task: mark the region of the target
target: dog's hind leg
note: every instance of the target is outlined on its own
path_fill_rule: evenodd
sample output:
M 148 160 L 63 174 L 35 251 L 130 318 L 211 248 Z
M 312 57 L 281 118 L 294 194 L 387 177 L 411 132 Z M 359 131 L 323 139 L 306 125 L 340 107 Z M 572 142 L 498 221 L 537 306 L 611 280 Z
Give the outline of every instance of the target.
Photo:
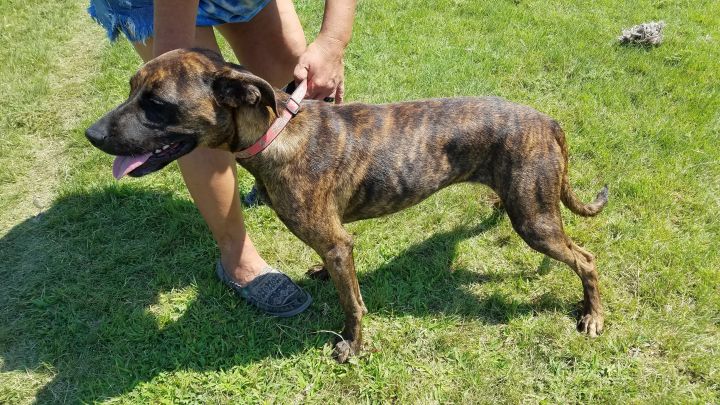
M 583 286 L 584 304 L 583 312 L 578 322 L 578 330 L 594 337 L 601 333 L 604 321 L 599 289 L 598 274 L 596 268 L 594 256 L 578 246 L 564 233 L 558 207 L 549 212 L 537 213 L 526 212 L 522 209 L 506 203 L 506 208 L 514 228 L 530 247 L 552 258 L 565 263 L 580 277 Z

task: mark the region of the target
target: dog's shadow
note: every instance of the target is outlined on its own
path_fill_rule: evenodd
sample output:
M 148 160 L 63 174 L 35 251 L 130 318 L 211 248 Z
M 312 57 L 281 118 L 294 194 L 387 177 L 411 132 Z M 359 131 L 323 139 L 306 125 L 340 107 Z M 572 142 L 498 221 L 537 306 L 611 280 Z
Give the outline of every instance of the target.
M 315 297 L 315 304 L 306 312 L 289 320 L 263 316 L 237 299 L 215 279 L 212 264 L 217 251 L 206 227 L 191 202 L 167 193 L 147 192 L 126 184 L 60 197 L 49 210 L 12 228 L 0 241 L 0 309 L 0 357 L 0 371 L 44 370 L 55 375 L 38 393 L 37 402 L 94 401 L 110 398 L 132 390 L 136 385 L 173 370 L 222 370 L 272 357 L 281 357 L 324 347 L 330 336 L 316 331 L 341 329 L 342 318 L 333 284 L 304 278 L 299 283 Z M 433 263 L 452 263 L 458 242 L 494 228 L 503 218 L 497 211 L 476 226 L 438 234 L 409 248 L 378 269 L 364 272 L 360 279 L 366 303 L 373 314 L 390 310 L 415 314 L 452 313 L 491 323 L 503 322 L 519 314 L 542 309 L 494 295 L 480 300 L 464 288 L 468 284 L 492 281 L 480 274 L 458 269 L 452 274 Z M 439 267 L 423 277 L 423 284 L 413 281 L 417 265 Z M 549 299 L 546 307 L 570 307 Z
M 500 283 L 507 279 L 522 278 L 535 278 L 540 274 L 546 273 L 551 265 L 551 260 L 539 254 L 540 266 L 536 269 L 527 268 L 509 272 L 481 273 L 453 265 L 459 243 L 493 229 L 506 218 L 503 210 L 494 209 L 490 215 L 474 226 L 461 226 L 450 231 L 436 233 L 421 242 L 410 247 L 384 265 L 359 277 L 363 298 L 371 314 L 407 313 L 418 316 L 441 314 L 457 316 L 481 321 L 490 324 L 505 323 L 513 317 L 544 310 L 558 310 L 571 314 L 574 310 L 573 304 L 563 302 L 551 293 L 543 295 L 533 303 L 526 300 L 518 300 L 498 291 L 485 295 L 475 295 L 473 287 L 489 283 Z M 502 248 L 494 247 L 498 255 L 502 255 Z

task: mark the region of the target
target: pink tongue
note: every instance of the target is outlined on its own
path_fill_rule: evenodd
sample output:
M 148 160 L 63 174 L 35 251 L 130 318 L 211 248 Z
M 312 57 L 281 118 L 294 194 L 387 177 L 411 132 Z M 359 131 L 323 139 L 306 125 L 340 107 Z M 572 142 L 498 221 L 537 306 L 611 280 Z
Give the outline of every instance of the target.
M 149 159 L 152 153 L 142 154 L 144 155 L 134 156 L 117 156 L 113 164 L 113 173 L 114 177 L 118 180 L 144 163 Z

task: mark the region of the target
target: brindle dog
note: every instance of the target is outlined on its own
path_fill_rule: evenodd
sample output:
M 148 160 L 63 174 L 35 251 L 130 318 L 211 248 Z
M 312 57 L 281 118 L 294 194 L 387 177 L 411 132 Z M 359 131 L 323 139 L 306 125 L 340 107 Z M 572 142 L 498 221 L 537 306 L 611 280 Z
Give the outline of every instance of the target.
M 361 317 L 367 312 L 359 288 L 353 258 L 353 240 L 343 223 L 390 214 L 419 202 L 448 185 L 461 182 L 484 183 L 497 193 L 517 233 L 534 249 L 570 266 L 583 281 L 584 307 L 577 329 L 595 337 L 604 327 L 594 255 L 575 244 L 563 231 L 559 202 L 580 216 L 595 216 L 607 202 L 607 186 L 590 205 L 581 203 L 568 182 L 568 152 L 563 131 L 555 120 L 531 108 L 493 97 L 477 98 L 463 97 L 373 105 L 357 103 L 334 105 L 308 100 L 279 136 L 264 152 L 238 162 L 254 176 L 261 192 L 287 227 L 321 256 L 324 266 L 313 275 L 332 278 L 346 318 L 341 340 L 335 345 L 335 357 L 342 362 L 361 349 Z M 90 127 L 86 134 L 93 145 L 112 155 L 154 154 L 143 164 L 128 173 L 139 177 L 159 169 L 198 146 L 237 152 L 255 142 L 267 129 L 289 97 L 240 66 L 224 62 L 219 55 L 203 50 L 175 50 L 145 64 L 132 78 L 129 98 Z

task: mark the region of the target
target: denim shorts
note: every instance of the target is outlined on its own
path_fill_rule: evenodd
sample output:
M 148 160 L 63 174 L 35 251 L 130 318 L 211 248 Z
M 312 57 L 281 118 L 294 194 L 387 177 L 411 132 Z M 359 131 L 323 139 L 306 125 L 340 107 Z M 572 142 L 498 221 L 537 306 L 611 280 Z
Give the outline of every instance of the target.
M 129 40 L 133 42 L 141 42 L 153 36 L 153 0 L 90 0 L 88 11 L 91 17 L 105 29 L 110 40 L 115 41 L 121 32 Z M 270 0 L 200 0 L 196 22 L 196 26 L 214 26 L 226 23 L 243 22 L 249 21 L 268 4 Z

